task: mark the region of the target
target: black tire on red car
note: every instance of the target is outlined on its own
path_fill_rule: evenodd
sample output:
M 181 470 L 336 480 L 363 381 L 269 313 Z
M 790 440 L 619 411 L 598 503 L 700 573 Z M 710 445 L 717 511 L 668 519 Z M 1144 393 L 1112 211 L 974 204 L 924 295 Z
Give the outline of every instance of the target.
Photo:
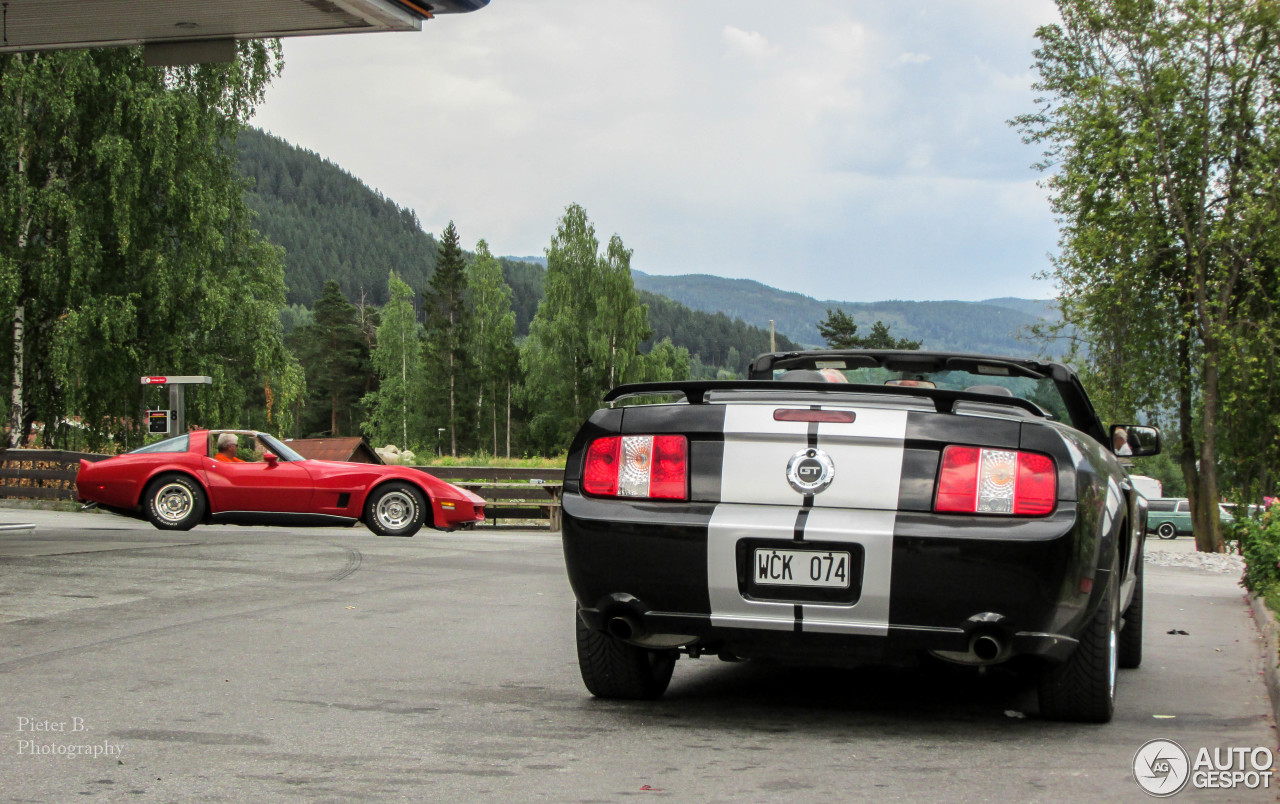
M 190 530 L 203 519 L 206 508 L 206 497 L 201 485 L 189 476 L 181 474 L 166 474 L 155 479 L 145 488 L 142 499 L 143 514 L 155 527 L 165 530 Z
M 1177 530 L 1173 523 L 1165 521 L 1161 523 L 1157 529 L 1157 535 L 1164 540 L 1170 540 L 1176 538 L 1177 534 Z
M 395 481 L 377 487 L 369 496 L 366 502 L 363 519 L 367 527 L 377 535 L 405 537 L 413 536 L 422 527 L 426 514 L 426 500 L 421 491 L 410 483 Z
M 1141 665 L 1142 655 L 1144 576 L 1142 559 L 1135 568 L 1135 588 L 1129 607 L 1123 612 L 1123 623 L 1119 637 L 1118 666 L 1123 669 L 1136 669 Z
M 1078 646 L 1065 662 L 1046 667 L 1039 678 L 1038 693 L 1041 717 L 1052 720 L 1093 723 L 1106 723 L 1113 719 L 1117 671 L 1119 664 L 1119 587 L 1118 565 L 1113 558 L 1107 592 L 1082 632 Z
M 575 613 L 578 661 L 582 678 L 587 689 L 597 698 L 649 700 L 661 697 L 669 685 L 677 655 L 673 650 L 652 650 L 629 644 L 606 633 L 593 630 Z

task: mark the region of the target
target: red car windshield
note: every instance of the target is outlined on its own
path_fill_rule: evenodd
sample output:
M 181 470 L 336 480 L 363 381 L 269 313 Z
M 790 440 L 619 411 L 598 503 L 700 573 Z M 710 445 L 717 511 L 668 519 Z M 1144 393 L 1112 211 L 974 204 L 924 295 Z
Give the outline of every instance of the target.
M 127 454 L 166 453 L 178 453 L 187 452 L 190 447 L 189 435 L 183 435 L 176 437 L 167 439 L 136 449 Z

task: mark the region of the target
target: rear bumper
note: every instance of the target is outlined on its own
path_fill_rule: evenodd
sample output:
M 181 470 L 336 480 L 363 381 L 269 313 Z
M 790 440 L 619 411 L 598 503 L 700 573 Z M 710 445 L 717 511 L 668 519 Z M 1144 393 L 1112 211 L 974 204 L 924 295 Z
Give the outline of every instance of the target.
M 1015 520 L 909 512 L 810 511 L 809 528 L 799 537 L 777 525 L 797 521 L 798 510 L 770 506 L 726 506 L 594 500 L 566 494 L 562 534 L 568 575 L 585 623 L 604 631 L 612 617 L 629 617 L 654 645 L 673 643 L 745 657 L 870 661 L 921 651 L 968 651 L 976 635 L 992 635 L 1006 647 L 1005 656 L 1032 655 L 1061 660 L 1070 654 L 1095 594 L 1111 580 L 1096 570 L 1098 545 L 1084 534 L 1091 530 L 1077 522 L 1076 503 L 1063 501 L 1053 515 L 1039 519 Z M 771 592 L 766 600 L 749 583 L 749 548 L 756 542 L 770 543 L 784 538 L 793 549 L 847 547 L 864 555 L 860 590 L 851 604 L 815 603 L 801 592 Z
M 915 654 L 938 651 L 962 654 L 970 650 L 973 639 L 980 634 L 993 635 L 1009 648 L 1009 655 L 1031 655 L 1058 661 L 1066 660 L 1079 641 L 1068 635 L 986 628 L 977 622 L 966 628 L 909 627 L 889 625 L 884 636 L 829 634 L 718 627 L 711 625 L 710 616 L 651 611 L 639 614 L 642 601 L 608 602 L 601 608 L 579 608 L 578 615 L 594 630 L 607 631 L 610 619 L 627 615 L 642 628 L 635 643 L 655 647 L 668 647 L 672 635 L 690 637 L 679 645 L 690 646 L 706 652 L 727 654 L 736 658 L 785 660 L 843 664 L 894 660 Z

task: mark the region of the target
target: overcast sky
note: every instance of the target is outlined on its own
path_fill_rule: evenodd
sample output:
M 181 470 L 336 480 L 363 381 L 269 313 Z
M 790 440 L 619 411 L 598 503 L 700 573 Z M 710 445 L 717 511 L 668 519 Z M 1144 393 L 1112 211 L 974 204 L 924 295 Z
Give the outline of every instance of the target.
M 422 32 L 284 39 L 285 66 L 254 123 L 331 160 L 419 215 L 425 229 L 437 234 L 451 218 L 469 248 L 482 236 L 498 254 L 542 254 L 566 205 L 583 204 L 603 241 L 616 232 L 634 252 L 633 267 L 656 274 L 704 273 L 749 278 L 821 298 L 853 301 L 1052 296 L 1051 284 L 1033 279 L 1056 246 L 1057 231 L 1031 165 L 1039 155 L 1005 121 L 1032 108 L 1034 30 L 1055 17 L 1052 0 L 719 0 L 635 2 L 616 0 L 496 0 L 484 11 L 426 22 Z

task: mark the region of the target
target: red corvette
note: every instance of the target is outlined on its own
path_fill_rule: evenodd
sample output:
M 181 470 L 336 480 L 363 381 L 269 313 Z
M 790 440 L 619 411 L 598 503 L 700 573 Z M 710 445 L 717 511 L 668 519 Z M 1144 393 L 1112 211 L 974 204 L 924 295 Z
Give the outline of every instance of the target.
M 250 431 L 199 431 L 156 443 L 94 464 L 83 460 L 76 481 L 78 499 L 115 512 L 146 519 L 162 530 L 187 530 L 204 521 L 244 524 L 334 525 L 364 523 L 378 535 L 411 536 L 425 524 L 441 531 L 469 527 L 485 519 L 483 498 L 410 467 L 308 460 L 269 434 Z M 217 445 L 222 434 L 234 434 L 239 441 L 234 457 L 218 455 Z

